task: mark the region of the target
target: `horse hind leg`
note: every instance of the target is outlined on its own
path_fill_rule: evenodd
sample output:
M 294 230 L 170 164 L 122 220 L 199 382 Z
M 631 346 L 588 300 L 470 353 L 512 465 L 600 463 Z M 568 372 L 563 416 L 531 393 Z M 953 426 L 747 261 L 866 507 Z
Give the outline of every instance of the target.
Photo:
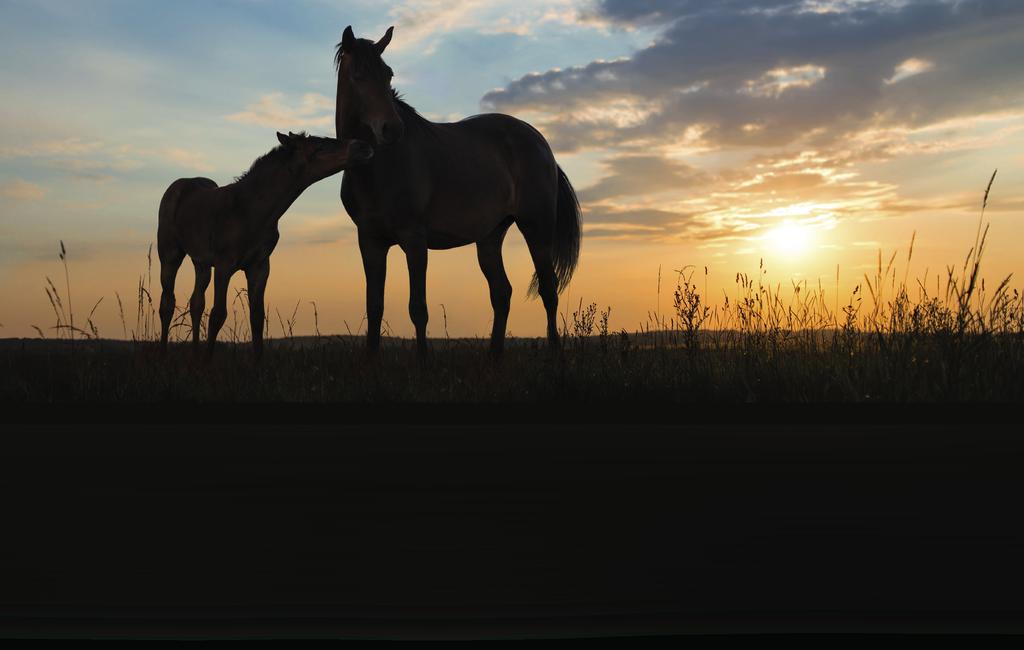
M 501 226 L 486 238 L 477 243 L 478 262 L 489 286 L 490 299 L 494 316 L 490 346 L 491 354 L 497 357 L 503 353 L 505 335 L 513 290 L 504 268 L 502 256 L 502 246 L 505 235 L 511 222 Z
M 161 354 L 166 354 L 168 343 L 169 330 L 174 315 L 175 303 L 174 288 L 176 276 L 185 254 L 183 250 L 177 246 L 166 245 L 157 247 L 161 266 L 161 295 L 159 313 L 161 320 L 161 337 L 160 346 Z
M 553 349 L 558 346 L 560 341 L 557 325 L 558 291 L 556 274 L 554 269 L 553 250 L 553 228 L 530 227 L 523 224 L 519 227 L 526 240 L 535 268 L 536 275 L 535 279 L 537 292 L 541 298 L 547 315 L 547 337 L 550 345 Z

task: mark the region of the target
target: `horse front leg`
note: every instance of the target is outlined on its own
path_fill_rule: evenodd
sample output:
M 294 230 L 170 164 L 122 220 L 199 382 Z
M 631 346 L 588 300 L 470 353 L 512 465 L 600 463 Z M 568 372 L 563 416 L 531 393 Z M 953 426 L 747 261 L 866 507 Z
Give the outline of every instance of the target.
M 254 264 L 245 270 L 247 281 L 247 291 L 249 302 L 250 324 L 254 353 L 256 360 L 261 360 L 263 349 L 263 332 L 265 317 L 265 309 L 264 298 L 266 285 L 269 277 L 270 270 L 269 257 L 262 261 Z
M 192 324 L 192 330 L 193 352 L 198 355 L 199 349 L 202 318 L 205 307 L 205 294 L 211 279 L 211 267 L 194 261 L 195 277 L 195 284 L 193 293 L 190 299 L 190 313 Z
M 366 280 L 367 348 L 372 353 L 376 353 L 380 348 L 381 329 L 384 307 L 384 295 L 386 275 L 387 256 L 390 245 L 370 236 L 360 233 L 359 244 Z
M 409 313 L 416 330 L 417 352 L 422 358 L 427 352 L 428 348 L 427 344 L 426 331 L 428 320 L 428 310 L 426 300 L 426 278 L 428 251 L 425 238 L 416 236 L 403 239 L 401 246 L 406 255 L 409 274 L 410 295 L 409 302 Z
M 227 311 L 227 293 L 230 279 L 234 272 L 226 267 L 216 267 L 214 274 L 214 303 L 210 313 L 208 324 L 208 337 L 206 358 L 209 362 L 212 357 L 217 336 L 226 319 Z

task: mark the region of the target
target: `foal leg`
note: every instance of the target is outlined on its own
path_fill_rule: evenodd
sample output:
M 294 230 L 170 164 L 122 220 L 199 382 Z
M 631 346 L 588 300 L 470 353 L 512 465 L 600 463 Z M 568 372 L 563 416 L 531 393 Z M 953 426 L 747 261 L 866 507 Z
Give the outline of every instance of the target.
M 251 332 L 255 358 L 259 360 L 262 356 L 263 346 L 263 331 L 265 314 L 264 295 L 266 286 L 270 271 L 269 257 L 264 260 L 256 263 L 245 270 L 247 281 L 247 291 L 249 302 Z
M 161 354 L 166 354 L 167 350 L 169 329 L 173 318 L 175 304 L 174 287 L 176 275 L 184 257 L 184 251 L 179 248 L 169 246 L 165 248 L 157 248 L 161 266 L 161 295 L 159 311 L 161 322 L 161 340 L 160 344 Z
M 425 239 L 418 236 L 408 238 L 401 242 L 401 246 L 407 257 L 410 289 L 409 310 L 410 317 L 415 327 L 417 342 L 417 352 L 422 358 L 427 352 L 427 346 L 426 329 L 428 321 L 428 311 L 425 294 L 426 290 L 426 278 L 428 251 Z
M 502 354 L 511 298 L 513 291 L 505 271 L 502 258 L 502 245 L 508 226 L 503 226 L 498 229 L 486 238 L 477 243 L 478 263 L 489 285 L 490 299 L 494 315 L 490 347 L 491 354 L 498 357 Z
M 193 293 L 190 299 L 190 312 L 192 324 L 192 330 L 193 350 L 198 351 L 199 347 L 202 315 L 205 309 L 205 293 L 209 285 L 211 277 L 211 267 L 200 264 L 194 261 L 195 277 L 195 285 Z
M 229 282 L 234 271 L 223 267 L 216 267 L 214 275 L 214 304 L 209 317 L 208 330 L 207 359 L 212 359 L 214 347 L 218 333 L 226 320 L 227 308 L 227 294 Z
M 358 240 L 366 278 L 367 345 L 368 350 L 372 353 L 379 351 L 381 332 L 381 324 L 384 308 L 384 294 L 386 274 L 387 255 L 390 245 L 372 237 L 361 234 Z

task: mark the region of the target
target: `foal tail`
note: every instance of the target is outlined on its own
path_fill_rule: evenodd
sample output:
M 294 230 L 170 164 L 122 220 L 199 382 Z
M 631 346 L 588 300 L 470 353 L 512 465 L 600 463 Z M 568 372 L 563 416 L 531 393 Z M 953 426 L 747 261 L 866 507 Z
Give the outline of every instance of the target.
M 569 283 L 578 263 L 581 241 L 581 209 L 576 193 L 564 171 L 558 165 L 558 189 L 553 258 L 553 264 L 557 282 L 557 292 L 561 293 Z M 538 288 L 538 278 L 535 273 L 528 290 L 528 295 L 536 295 Z

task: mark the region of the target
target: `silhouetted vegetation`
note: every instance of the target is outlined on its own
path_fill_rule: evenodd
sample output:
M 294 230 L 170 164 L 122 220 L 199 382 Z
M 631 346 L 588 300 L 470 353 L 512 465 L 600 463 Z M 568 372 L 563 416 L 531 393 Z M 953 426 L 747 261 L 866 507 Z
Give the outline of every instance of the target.
M 276 308 L 264 326 L 270 352 L 261 364 L 253 361 L 246 344 L 249 339 L 246 290 L 236 290 L 225 328 L 225 352 L 209 366 L 190 353 L 191 326 L 187 308 L 178 308 L 171 328 L 172 350 L 167 360 L 158 359 L 159 322 L 153 298 L 151 270 L 140 277 L 132 316 L 117 295 L 124 341 L 102 340 L 90 314 L 84 328 L 75 325 L 70 299 L 70 276 L 63 242 L 60 251 L 66 282 L 63 292 L 47 277 L 46 291 L 56 316 L 49 340 L 38 326 L 40 340 L 0 341 L 3 398 L 11 401 L 187 401 L 602 402 L 734 402 L 1020 401 L 1024 393 L 1024 298 L 1006 277 L 991 290 L 979 273 L 989 229 L 981 227 L 989 193 L 986 189 L 976 240 L 961 266 L 946 268 L 944 276 L 924 277 L 910 284 L 906 268 L 900 278 L 895 253 L 886 262 L 880 254 L 873 277 L 866 274 L 844 302 L 821 286 L 796 281 L 786 288 L 766 284 L 764 267 L 757 278 L 738 273 L 733 295 L 712 306 L 695 267 L 678 269 L 670 314 L 654 313 L 634 331 L 610 329 L 611 309 L 580 301 L 561 315 L 562 351 L 552 354 L 543 339 L 512 339 L 500 362 L 490 360 L 487 339 L 433 339 L 431 357 L 423 364 L 416 359 L 413 341 L 390 337 L 386 321 L 384 345 L 377 358 L 369 357 L 360 327 L 344 336 L 320 334 L 316 304 L 311 303 L 315 336 L 294 337 L 300 304 L 285 314 Z M 913 239 L 906 257 L 907 269 L 913 257 Z

